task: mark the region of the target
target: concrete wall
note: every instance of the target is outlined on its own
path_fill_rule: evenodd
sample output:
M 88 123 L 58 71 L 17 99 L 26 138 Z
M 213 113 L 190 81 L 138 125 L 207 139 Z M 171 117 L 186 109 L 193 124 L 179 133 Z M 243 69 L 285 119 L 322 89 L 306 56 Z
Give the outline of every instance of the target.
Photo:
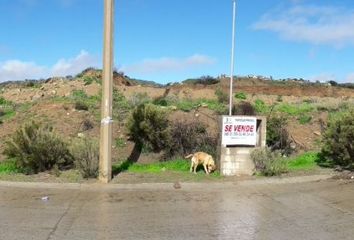
M 219 157 L 217 162 L 220 170 L 221 175 L 225 176 L 246 175 L 252 175 L 255 170 L 255 166 L 253 161 L 250 156 L 250 154 L 254 149 L 266 146 L 266 117 L 262 116 L 255 116 L 257 119 L 257 141 L 256 146 L 221 146 L 222 126 L 222 117 L 220 117 L 219 122 L 220 129 L 219 140 L 218 155 Z

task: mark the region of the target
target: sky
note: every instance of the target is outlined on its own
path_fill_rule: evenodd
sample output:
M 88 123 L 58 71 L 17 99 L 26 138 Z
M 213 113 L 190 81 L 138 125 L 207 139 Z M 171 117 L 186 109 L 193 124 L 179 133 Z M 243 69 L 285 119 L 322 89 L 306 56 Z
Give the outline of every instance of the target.
M 287 78 L 301 78 L 310 80 L 346 82 L 354 83 L 354 0 L 237 0 L 235 55 L 235 75 L 260 75 L 276 79 Z M 114 55 L 115 68 L 132 78 L 151 80 L 164 84 L 207 75 L 216 76 L 230 73 L 232 33 L 232 0 L 115 0 Z M 0 0 L 0 81 L 46 78 L 56 76 L 74 75 L 88 67 L 102 67 L 103 30 L 103 0 Z

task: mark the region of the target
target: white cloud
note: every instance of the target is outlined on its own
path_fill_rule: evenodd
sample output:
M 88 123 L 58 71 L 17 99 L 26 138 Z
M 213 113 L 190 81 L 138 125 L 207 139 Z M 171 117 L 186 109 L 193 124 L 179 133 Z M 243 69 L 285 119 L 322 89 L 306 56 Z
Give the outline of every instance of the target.
M 309 77 L 309 80 L 314 81 L 327 82 L 331 80 L 337 81 L 336 78 L 335 74 L 329 73 L 323 73 L 313 76 Z
M 60 76 L 73 75 L 78 73 L 84 69 L 88 67 L 96 67 L 99 65 L 97 59 L 91 55 L 87 52 L 82 50 L 76 57 L 68 59 L 61 59 L 56 62 L 53 66 L 47 66 L 39 65 L 34 62 L 28 62 L 17 60 L 9 60 L 4 62 L 0 62 L 0 82 L 12 80 L 37 79 L 41 78 L 45 78 L 55 76 Z
M 75 74 L 79 72 L 88 67 L 98 66 L 98 62 L 97 59 L 84 50 L 82 50 L 79 55 L 78 54 L 75 58 L 67 59 L 60 59 L 51 69 L 51 75 L 56 76 L 74 75 Z
M 38 78 L 43 76 L 47 71 L 45 67 L 37 65 L 33 62 L 24 62 L 17 60 L 10 60 L 3 63 L 0 63 L 0 82 L 1 82 L 9 80 L 16 80 L 30 78 Z
M 147 74 L 174 71 L 180 71 L 197 68 L 214 64 L 215 60 L 208 56 L 196 54 L 185 58 L 170 58 L 166 57 L 157 59 L 146 59 L 141 62 L 135 64 L 123 66 L 119 69 L 129 74 L 134 73 Z
M 354 73 L 351 73 L 347 75 L 344 82 L 349 83 L 354 83 Z
M 266 30 L 278 33 L 282 38 L 293 41 L 308 42 L 312 44 L 328 44 L 337 47 L 342 47 L 349 44 L 354 44 L 354 33 L 353 29 L 354 23 L 354 9 L 346 9 L 337 7 L 308 5 L 296 5 L 287 9 L 279 9 L 267 13 L 262 16 L 260 20 L 253 25 L 254 30 Z

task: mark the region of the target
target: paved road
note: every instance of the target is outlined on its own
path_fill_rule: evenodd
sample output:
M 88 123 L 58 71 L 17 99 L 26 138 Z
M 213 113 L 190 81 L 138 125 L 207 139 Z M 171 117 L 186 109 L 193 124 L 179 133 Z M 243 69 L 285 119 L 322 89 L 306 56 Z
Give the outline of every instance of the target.
M 342 181 L 321 181 L 308 183 L 264 184 L 182 184 L 182 189 L 174 189 L 171 184 L 120 186 L 111 184 L 107 187 L 98 185 L 82 187 L 66 185 L 67 190 L 60 186 L 48 186 L 44 188 L 36 186 L 7 186 L 0 184 L 0 240 L 59 239 L 169 239 L 278 239 L 318 239 L 323 240 L 344 239 L 354 239 L 354 184 Z M 49 196 L 49 200 L 41 200 L 45 196 Z

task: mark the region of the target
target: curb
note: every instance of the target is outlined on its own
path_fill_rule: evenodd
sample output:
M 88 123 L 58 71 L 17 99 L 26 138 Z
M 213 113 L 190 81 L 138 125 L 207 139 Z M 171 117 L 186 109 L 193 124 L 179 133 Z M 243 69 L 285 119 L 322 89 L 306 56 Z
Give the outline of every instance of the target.
M 54 183 L 32 182 L 22 182 L 0 181 L 0 187 L 28 188 L 53 189 L 81 190 L 88 191 L 117 190 L 173 190 L 173 183 L 148 183 L 128 184 L 110 183 L 112 184 L 94 183 Z M 311 182 L 326 180 L 332 177 L 332 175 L 313 175 L 311 176 L 290 177 L 282 178 L 270 178 L 266 179 L 244 180 L 231 182 L 199 183 L 181 182 L 180 184 L 183 190 L 194 189 L 206 189 L 201 187 L 207 185 L 208 185 L 208 189 L 214 189 L 212 190 L 230 188 L 238 186 L 252 186 L 256 185 L 279 184 L 291 184 Z

